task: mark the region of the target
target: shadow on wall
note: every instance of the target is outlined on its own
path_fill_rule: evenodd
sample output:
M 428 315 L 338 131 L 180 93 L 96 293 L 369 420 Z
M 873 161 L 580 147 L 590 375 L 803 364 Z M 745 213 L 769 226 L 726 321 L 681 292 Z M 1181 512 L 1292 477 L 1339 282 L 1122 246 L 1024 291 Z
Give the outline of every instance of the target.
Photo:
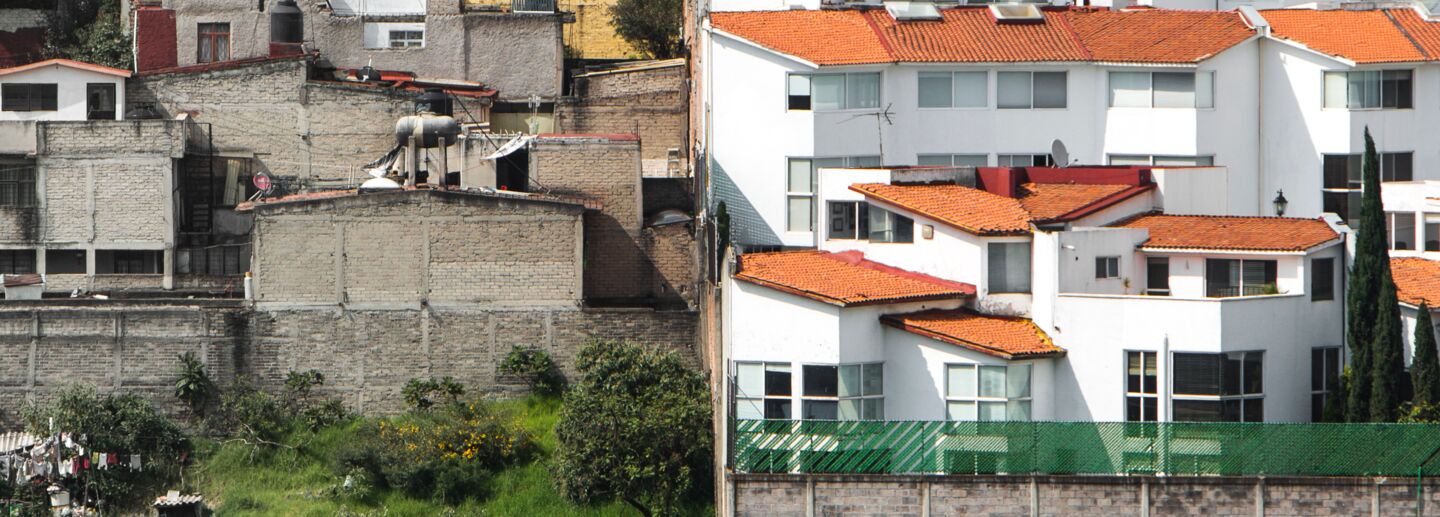
M 1052 377 L 1054 385 L 1053 392 L 1057 394 L 1066 394 L 1066 398 L 1055 400 L 1057 415 L 1060 405 L 1064 405 L 1069 413 L 1063 418 L 1056 418 L 1060 420 L 1071 421 L 1093 421 L 1093 415 L 1077 379 L 1074 374 L 1074 365 L 1068 356 L 1054 360 Z
M 719 163 L 712 159 L 709 164 L 713 180 L 713 198 L 716 203 L 724 201 L 731 221 L 732 242 L 745 245 L 778 246 L 782 244 L 781 240 L 768 226 L 753 204 L 748 200 Z

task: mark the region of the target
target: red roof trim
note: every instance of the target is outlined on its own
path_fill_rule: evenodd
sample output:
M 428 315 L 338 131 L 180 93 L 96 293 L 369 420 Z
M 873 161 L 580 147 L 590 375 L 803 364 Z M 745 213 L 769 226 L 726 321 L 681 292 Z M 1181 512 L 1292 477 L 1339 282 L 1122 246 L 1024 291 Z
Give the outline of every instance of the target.
M 9 68 L 0 69 L 0 76 L 24 72 L 49 66 L 54 65 L 127 78 L 132 76 L 132 71 L 67 59 L 56 58 Z

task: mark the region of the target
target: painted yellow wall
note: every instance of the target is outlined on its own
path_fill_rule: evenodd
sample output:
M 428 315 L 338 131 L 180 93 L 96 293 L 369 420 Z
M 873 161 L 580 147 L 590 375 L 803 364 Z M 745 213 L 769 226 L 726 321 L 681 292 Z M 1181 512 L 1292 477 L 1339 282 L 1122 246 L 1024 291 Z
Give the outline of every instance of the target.
M 576 21 L 565 25 L 563 36 L 565 44 L 579 54 L 577 57 L 591 59 L 613 59 L 638 58 L 645 57 L 617 35 L 610 23 L 609 7 L 617 0 L 558 0 L 558 8 L 562 11 L 573 13 Z M 464 0 L 467 9 L 485 6 L 497 6 L 502 10 L 508 10 L 512 0 Z

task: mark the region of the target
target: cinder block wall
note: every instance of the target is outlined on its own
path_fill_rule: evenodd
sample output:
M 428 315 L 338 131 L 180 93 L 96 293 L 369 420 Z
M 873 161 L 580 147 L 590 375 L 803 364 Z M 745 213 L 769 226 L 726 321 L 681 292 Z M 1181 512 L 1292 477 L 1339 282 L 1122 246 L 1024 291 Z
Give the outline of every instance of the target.
M 666 171 L 669 149 L 678 149 L 681 169 L 686 167 L 687 96 L 686 67 L 682 61 L 674 65 L 639 70 L 584 74 L 576 79 L 572 98 L 556 105 L 557 130 L 568 133 L 635 134 L 641 138 L 641 159 L 645 161 L 644 170 L 648 176 L 660 175 Z

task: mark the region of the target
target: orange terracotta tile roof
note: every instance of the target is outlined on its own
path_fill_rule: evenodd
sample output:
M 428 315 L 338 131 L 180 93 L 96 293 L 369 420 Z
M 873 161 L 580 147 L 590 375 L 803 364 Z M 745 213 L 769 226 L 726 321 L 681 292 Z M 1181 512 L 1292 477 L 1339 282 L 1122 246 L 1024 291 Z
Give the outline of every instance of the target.
M 0 68 L 0 76 L 8 75 L 51 66 L 61 66 L 89 71 L 126 78 L 131 77 L 132 71 L 95 64 L 60 58 L 56 58 L 9 68 Z
M 997 23 L 987 6 L 966 6 L 941 9 L 942 21 L 898 22 L 885 9 L 820 11 L 813 10 L 711 13 L 712 26 L 767 48 L 821 65 L 905 62 L 1033 62 L 1100 61 L 1185 64 L 1199 62 L 1240 43 L 1254 34 L 1237 12 L 1158 10 L 1119 11 L 1072 9 L 1043 9 L 1044 23 Z
M 881 316 L 881 322 L 885 325 L 994 356 L 1009 359 L 1053 356 L 1065 354 L 1065 350 L 1059 347 L 1037 326 L 1027 318 L 985 315 L 963 310 L 931 310 L 908 314 Z
M 853 251 L 839 253 L 805 250 L 746 254 L 740 257 L 736 279 L 843 307 L 861 305 L 961 298 L 975 295 L 975 286 L 892 267 L 865 259 L 861 252 Z
M 1440 309 L 1440 261 L 1431 260 L 1415 257 L 1406 258 L 1391 258 L 1390 265 L 1399 300 L 1404 303 L 1417 306 L 1423 301 L 1427 303 L 1433 309 Z
M 1317 52 L 1350 60 L 1356 63 L 1375 63 L 1429 61 L 1440 56 L 1440 25 L 1424 21 L 1412 8 L 1356 11 L 1342 10 L 1282 9 L 1261 11 L 1261 15 L 1270 23 L 1274 37 L 1295 42 Z
M 1029 233 L 1030 214 L 1022 207 L 1020 201 L 973 188 L 952 184 L 903 185 L 879 184 L 853 184 L 850 189 L 872 198 L 886 202 L 973 234 L 982 235 L 1007 235 Z
M 1038 183 L 1026 183 L 1021 185 L 1021 205 L 1035 221 L 1053 221 L 1070 219 L 1072 214 L 1083 213 L 1087 208 L 1108 206 L 1113 203 L 1153 189 L 1153 185 L 1095 184 Z
M 1339 235 L 1321 219 L 1269 217 L 1172 215 L 1153 214 L 1140 215 L 1111 225 L 1118 228 L 1144 228 L 1149 230 L 1149 239 L 1141 245 L 1146 248 L 1220 250 L 1238 251 L 1298 252 L 1338 239 Z

